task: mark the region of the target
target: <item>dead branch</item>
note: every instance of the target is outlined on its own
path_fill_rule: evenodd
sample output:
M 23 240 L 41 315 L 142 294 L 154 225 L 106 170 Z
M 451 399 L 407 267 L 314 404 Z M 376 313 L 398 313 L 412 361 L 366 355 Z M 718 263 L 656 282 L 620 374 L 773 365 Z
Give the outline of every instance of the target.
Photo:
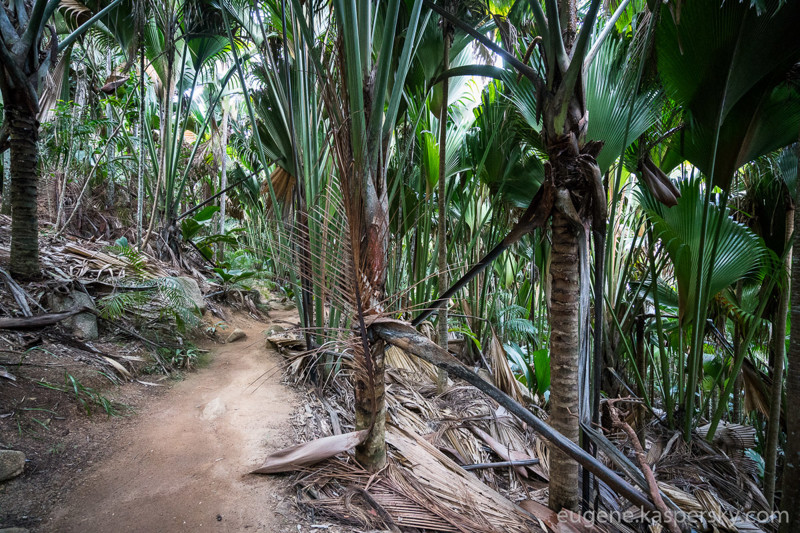
M 75 315 L 85 312 L 92 312 L 93 310 L 85 306 L 80 306 L 65 312 L 47 314 L 22 318 L 18 318 L 0 319 L 0 329 L 37 329 L 58 323 Z
M 525 460 L 502 461 L 498 462 L 484 463 L 465 465 L 461 466 L 465 470 L 475 470 L 508 467 L 512 466 L 515 467 L 527 466 L 539 464 L 539 459 L 523 459 Z
M 655 505 L 662 516 L 666 526 L 671 533 L 681 533 L 681 530 L 676 521 L 672 513 L 667 507 L 660 495 L 660 491 L 651 468 L 646 459 L 646 455 L 643 449 L 636 433 L 631 426 L 621 419 L 619 412 L 613 405 L 614 399 L 607 402 L 608 409 L 612 420 L 613 426 L 623 431 L 628 437 L 635 452 L 640 467 L 646 478 L 649 488 L 650 495 Z

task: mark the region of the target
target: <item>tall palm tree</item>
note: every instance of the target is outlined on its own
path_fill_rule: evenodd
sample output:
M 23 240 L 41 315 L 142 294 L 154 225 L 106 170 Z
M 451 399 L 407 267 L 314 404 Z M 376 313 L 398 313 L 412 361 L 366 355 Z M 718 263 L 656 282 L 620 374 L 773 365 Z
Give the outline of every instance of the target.
M 10 272 L 21 278 L 33 278 L 39 275 L 38 224 L 37 208 L 38 188 L 38 156 L 37 145 L 39 126 L 36 118 L 39 112 L 39 92 L 45 75 L 58 56 L 59 46 L 54 29 L 49 23 L 59 4 L 59 0 L 36 0 L 32 2 L 0 3 L 0 85 L 4 106 L 4 118 L 0 133 L 0 148 L 7 144 L 10 149 L 11 179 L 12 235 L 10 258 Z M 94 22 L 117 6 L 121 0 L 113 0 L 63 41 L 71 42 Z

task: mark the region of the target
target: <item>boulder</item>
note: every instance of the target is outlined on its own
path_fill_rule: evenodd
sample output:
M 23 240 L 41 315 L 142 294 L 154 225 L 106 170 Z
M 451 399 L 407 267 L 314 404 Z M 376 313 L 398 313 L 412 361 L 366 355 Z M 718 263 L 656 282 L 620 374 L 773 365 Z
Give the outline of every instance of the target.
M 246 333 L 242 330 L 236 327 L 230 334 L 226 340 L 227 343 L 235 342 L 246 338 Z
M 207 306 L 201 290 L 196 280 L 193 278 L 182 276 L 180 276 L 175 278 L 183 290 L 186 297 L 195 307 L 195 311 L 200 317 L 207 310 Z
M 84 292 L 76 290 L 63 290 L 61 291 L 54 291 L 50 296 L 50 306 L 54 312 L 61 312 L 70 310 L 76 307 L 84 306 L 92 309 L 96 309 L 93 298 Z M 76 338 L 87 341 L 98 339 L 99 335 L 96 315 L 87 312 L 78 314 L 63 321 L 64 325 L 71 329 L 72 333 Z
M 264 332 L 267 337 L 275 336 L 274 335 L 285 332 L 286 328 L 280 325 L 274 325 L 272 326 Z
M 268 305 L 270 310 L 279 311 L 290 311 L 296 309 L 296 305 L 294 301 L 285 298 L 280 300 L 272 300 L 268 301 Z
M 91 313 L 81 313 L 70 318 L 73 333 L 76 337 L 85 340 L 95 340 L 99 338 L 97 319 L 95 315 Z M 95 307 L 93 299 L 85 293 L 78 291 L 73 291 L 72 298 L 75 306 L 85 306 L 94 309 Z
M 12 450 L 0 450 L 0 481 L 4 481 L 13 478 L 22 474 L 24 469 L 25 461 L 25 456 L 23 452 Z

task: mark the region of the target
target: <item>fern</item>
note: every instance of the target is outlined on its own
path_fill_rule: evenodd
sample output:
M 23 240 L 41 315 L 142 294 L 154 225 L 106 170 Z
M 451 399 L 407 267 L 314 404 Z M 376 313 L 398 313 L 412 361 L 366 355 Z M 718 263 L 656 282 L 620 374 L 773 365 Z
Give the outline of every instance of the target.
M 130 275 L 117 280 L 113 293 L 99 300 L 100 316 L 109 320 L 121 319 L 126 316 L 152 316 L 152 309 L 157 309 L 157 315 L 161 322 L 174 323 L 178 331 L 184 331 L 199 325 L 199 319 L 195 313 L 196 306 L 186 293 L 182 284 L 174 277 L 162 277 L 152 278 L 148 272 L 145 256 L 127 244 L 118 244 L 107 248 L 107 251 L 125 259 Z
M 149 291 L 137 291 L 133 292 L 116 292 L 99 300 L 98 305 L 101 317 L 108 320 L 113 320 L 121 318 L 125 313 L 127 309 L 136 308 L 146 304 L 151 298 Z

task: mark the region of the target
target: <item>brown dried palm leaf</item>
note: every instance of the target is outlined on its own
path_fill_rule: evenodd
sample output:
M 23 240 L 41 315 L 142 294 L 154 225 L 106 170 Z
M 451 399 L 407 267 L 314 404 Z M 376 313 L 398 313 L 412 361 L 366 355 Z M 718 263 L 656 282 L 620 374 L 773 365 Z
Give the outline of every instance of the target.
M 395 427 L 387 429 L 387 441 L 409 469 L 401 471 L 406 487 L 412 488 L 405 495 L 449 522 L 461 532 L 519 532 L 542 531 L 537 521 L 520 508 L 464 470 L 424 439 Z
M 745 394 L 745 408 L 746 412 L 758 411 L 765 417 L 769 418 L 769 404 L 770 404 L 768 388 L 763 376 L 746 357 L 743 362 L 742 369 L 743 382 Z
M 283 168 L 279 166 L 271 173 L 269 178 L 262 183 L 261 188 L 261 193 L 264 200 L 266 211 L 272 210 L 272 196 L 270 192 L 270 181 L 276 198 L 281 205 L 284 206 L 284 216 L 287 215 L 292 204 L 292 199 L 296 182 L 296 178 L 290 174 Z
M 55 114 L 55 108 L 61 94 L 63 85 L 65 71 L 69 65 L 71 57 L 70 54 L 64 53 L 61 57 L 52 71 L 47 74 L 45 83 L 39 99 L 39 113 L 37 119 L 40 123 L 50 122 Z
M 522 384 L 516 379 L 509 365 L 507 355 L 503 346 L 493 329 L 489 347 L 486 353 L 487 358 L 492 367 L 495 384 L 498 388 L 510 396 L 513 400 L 524 405 L 525 401 Z
M 92 11 L 80 1 L 76 0 L 60 0 L 59 4 L 59 8 L 65 16 L 65 18 L 71 19 L 72 23 L 79 24 L 84 22 L 92 16 Z
M 434 382 L 437 374 L 436 369 L 432 364 L 419 358 L 411 356 L 399 348 L 391 346 L 386 349 L 385 360 L 388 367 L 402 370 L 430 382 Z

